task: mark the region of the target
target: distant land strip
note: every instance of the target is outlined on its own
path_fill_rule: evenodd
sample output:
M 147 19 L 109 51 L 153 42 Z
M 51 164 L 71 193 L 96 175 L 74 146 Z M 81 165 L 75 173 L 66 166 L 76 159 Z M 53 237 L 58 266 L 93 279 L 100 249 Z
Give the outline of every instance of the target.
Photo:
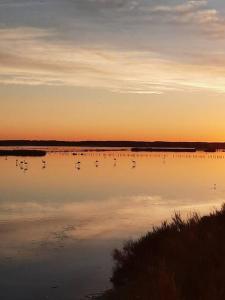
M 140 147 L 136 148 L 131 148 L 131 151 L 136 152 L 195 152 L 197 151 L 196 148 L 192 148 L 188 147 L 189 148 L 185 148 L 175 147 L 177 148 L 169 147 Z M 206 151 L 213 152 L 217 151 L 213 149 L 211 151 L 209 150 L 204 150 Z
M 22 149 L 24 150 L 20 149 L 22 150 L 0 150 L 0 156 L 18 156 L 29 157 L 27 156 L 31 157 L 44 156 L 46 155 L 46 151 L 38 150 L 34 150 Z
M 46 147 L 50 146 L 65 147 L 106 147 L 113 148 L 118 147 L 122 148 L 125 147 L 144 150 L 140 148 L 145 148 L 146 151 L 150 151 L 152 147 L 156 149 L 153 150 L 157 152 L 157 148 L 163 148 L 168 150 L 172 149 L 180 149 L 184 148 L 188 149 L 192 148 L 198 151 L 214 152 L 218 150 L 225 150 L 225 142 L 179 142 L 157 141 L 148 142 L 140 141 L 68 141 L 46 140 L 0 140 L 0 146 L 37 146 L 42 147 L 46 146 Z

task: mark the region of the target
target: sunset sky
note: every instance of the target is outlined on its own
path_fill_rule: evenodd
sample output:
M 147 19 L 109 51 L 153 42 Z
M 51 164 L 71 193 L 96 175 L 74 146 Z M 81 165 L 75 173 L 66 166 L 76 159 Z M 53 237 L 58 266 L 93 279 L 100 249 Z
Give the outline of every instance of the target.
M 225 4 L 224 0 L 41 0 L 0 0 L 0 139 L 48 139 L 71 140 L 118 140 L 225 141 Z

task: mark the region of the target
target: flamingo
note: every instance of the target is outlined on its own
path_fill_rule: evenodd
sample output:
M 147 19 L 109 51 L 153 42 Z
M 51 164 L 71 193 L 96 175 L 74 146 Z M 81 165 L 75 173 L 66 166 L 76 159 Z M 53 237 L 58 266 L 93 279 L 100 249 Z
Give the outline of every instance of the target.
M 134 160 L 132 160 L 133 165 L 132 168 L 135 168 L 136 166 L 136 161 Z

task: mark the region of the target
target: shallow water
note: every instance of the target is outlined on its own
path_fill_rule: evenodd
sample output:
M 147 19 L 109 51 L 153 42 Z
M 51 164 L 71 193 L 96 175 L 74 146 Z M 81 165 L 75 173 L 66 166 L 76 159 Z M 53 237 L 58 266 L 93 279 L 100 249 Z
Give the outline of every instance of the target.
M 0 164 L 0 299 L 13 300 L 53 299 L 72 300 L 82 299 L 86 296 L 103 290 L 110 287 L 109 279 L 112 267 L 111 252 L 116 247 L 120 247 L 125 240 L 138 237 L 165 219 L 169 219 L 173 211 L 180 211 L 184 217 L 194 211 L 204 214 L 215 208 L 220 207 L 225 198 L 225 158 L 223 153 L 215 153 L 211 154 L 203 153 L 147 153 L 135 154 L 128 151 L 124 152 L 85 153 L 74 156 L 70 152 L 60 153 L 49 153 L 44 159 L 47 164 L 42 164 L 42 158 L 26 158 L 28 165 L 20 164 L 21 158 L 16 167 L 16 158 L 10 157 L 0 157 Z

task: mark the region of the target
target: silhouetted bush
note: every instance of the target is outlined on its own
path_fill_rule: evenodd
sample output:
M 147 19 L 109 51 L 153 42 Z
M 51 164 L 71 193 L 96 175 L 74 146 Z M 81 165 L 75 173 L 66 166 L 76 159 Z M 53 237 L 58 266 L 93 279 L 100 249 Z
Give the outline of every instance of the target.
M 113 284 L 113 288 L 102 296 L 101 299 L 132 300 L 212 300 L 225 299 L 225 204 L 219 211 L 215 211 L 208 216 L 200 217 L 195 213 L 186 221 L 182 220 L 179 214 L 175 214 L 170 223 L 165 222 L 159 227 L 155 228 L 137 241 L 130 241 L 125 244 L 122 250 L 114 250 L 113 256 L 115 264 L 111 280 Z

